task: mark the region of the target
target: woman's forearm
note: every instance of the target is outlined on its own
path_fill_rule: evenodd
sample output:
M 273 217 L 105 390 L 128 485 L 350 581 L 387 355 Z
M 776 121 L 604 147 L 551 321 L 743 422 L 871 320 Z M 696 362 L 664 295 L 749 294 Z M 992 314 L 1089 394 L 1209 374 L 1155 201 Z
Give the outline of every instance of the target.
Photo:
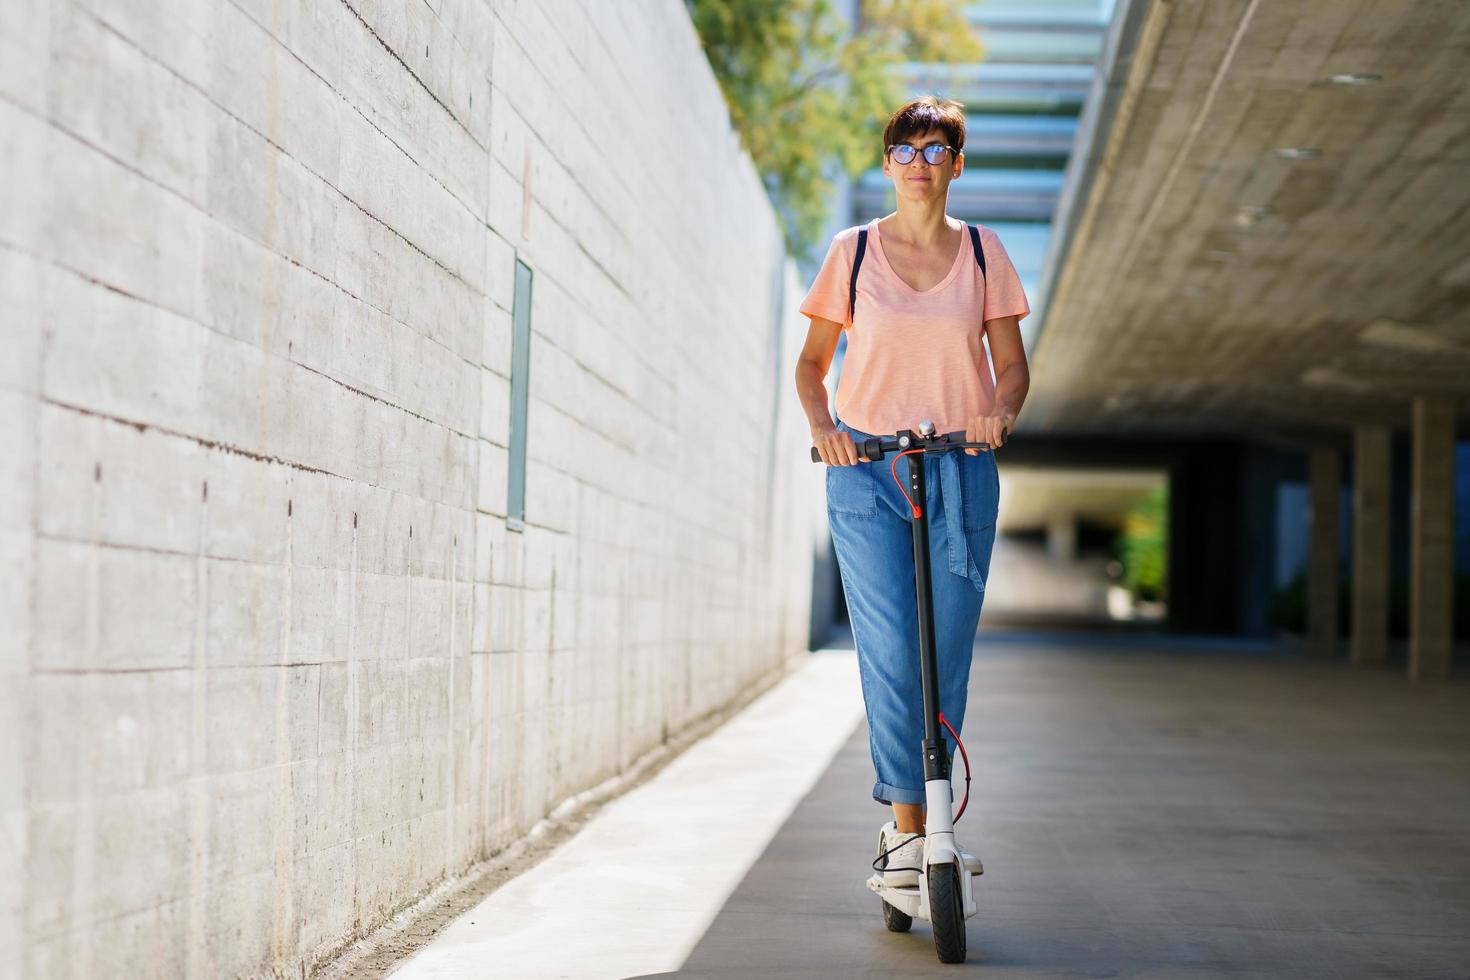
M 809 430 L 813 435 L 836 427 L 828 410 L 828 393 L 825 383 L 825 376 L 820 365 L 812 361 L 802 359 L 797 362 L 795 374 L 796 387 L 802 408 L 808 420 Z
M 1029 388 L 1029 374 L 1027 366 L 1022 360 L 1006 365 L 997 378 L 995 400 L 995 413 L 1000 414 L 1009 414 L 1013 419 L 1018 417 Z

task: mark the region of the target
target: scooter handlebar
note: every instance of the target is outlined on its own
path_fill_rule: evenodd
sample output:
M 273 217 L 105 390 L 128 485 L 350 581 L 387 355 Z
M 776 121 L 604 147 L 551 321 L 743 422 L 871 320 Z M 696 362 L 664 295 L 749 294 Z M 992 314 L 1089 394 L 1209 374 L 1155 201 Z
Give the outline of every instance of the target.
M 966 448 L 988 449 L 992 448 L 988 442 L 965 442 L 966 433 L 963 429 L 934 437 L 926 443 L 921 437 L 914 436 L 908 448 L 924 448 L 942 451 Z M 853 441 L 862 461 L 874 461 L 883 459 L 888 452 L 900 451 L 901 447 L 897 438 L 877 437 Z M 812 462 L 821 462 L 822 458 L 817 447 L 812 445 L 810 453 Z

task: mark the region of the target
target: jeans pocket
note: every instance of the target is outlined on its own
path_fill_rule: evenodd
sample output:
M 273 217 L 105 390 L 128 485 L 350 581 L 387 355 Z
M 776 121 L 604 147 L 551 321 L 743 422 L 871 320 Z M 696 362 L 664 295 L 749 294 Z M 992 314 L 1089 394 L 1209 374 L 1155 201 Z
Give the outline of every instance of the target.
M 872 517 L 877 515 L 876 490 L 873 476 L 869 469 L 870 464 L 859 463 L 837 466 L 830 465 L 826 467 L 826 484 L 827 504 L 829 512 L 864 517 Z
M 963 454 L 958 455 L 961 470 L 962 528 L 968 532 L 978 532 L 988 528 L 993 529 L 998 514 L 999 494 L 998 472 L 993 450 L 978 453 L 973 457 Z

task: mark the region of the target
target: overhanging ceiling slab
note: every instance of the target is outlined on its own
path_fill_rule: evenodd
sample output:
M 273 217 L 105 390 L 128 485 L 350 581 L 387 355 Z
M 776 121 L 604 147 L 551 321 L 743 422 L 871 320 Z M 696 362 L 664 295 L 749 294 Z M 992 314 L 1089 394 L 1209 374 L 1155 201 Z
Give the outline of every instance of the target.
M 1339 429 L 1361 422 L 1405 423 L 1413 394 L 1470 394 L 1470 282 L 1470 4 L 1449 0 L 1271 3 L 1260 0 L 1138 0 L 1120 4 L 1060 195 L 1056 229 L 1042 282 L 1046 319 L 1028 339 L 1033 380 L 1017 432 L 1059 434 L 1140 433 L 1248 435 L 1261 429 Z

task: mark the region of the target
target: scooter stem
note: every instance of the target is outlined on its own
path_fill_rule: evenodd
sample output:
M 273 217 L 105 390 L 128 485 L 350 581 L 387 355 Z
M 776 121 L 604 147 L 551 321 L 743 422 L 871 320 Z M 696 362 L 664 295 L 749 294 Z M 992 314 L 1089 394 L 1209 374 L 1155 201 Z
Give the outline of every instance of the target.
M 949 761 L 938 717 L 938 675 L 931 577 L 929 530 L 924 453 L 907 456 L 910 490 L 914 499 L 920 502 L 913 523 L 913 539 L 920 654 L 921 685 L 923 702 L 924 740 L 923 746 L 926 787 L 931 780 L 942 779 L 946 788 L 945 797 L 949 796 Z M 933 423 L 925 423 L 922 427 L 932 437 Z M 946 799 L 945 811 L 950 813 L 952 800 Z M 915 437 L 910 431 L 899 435 Z

